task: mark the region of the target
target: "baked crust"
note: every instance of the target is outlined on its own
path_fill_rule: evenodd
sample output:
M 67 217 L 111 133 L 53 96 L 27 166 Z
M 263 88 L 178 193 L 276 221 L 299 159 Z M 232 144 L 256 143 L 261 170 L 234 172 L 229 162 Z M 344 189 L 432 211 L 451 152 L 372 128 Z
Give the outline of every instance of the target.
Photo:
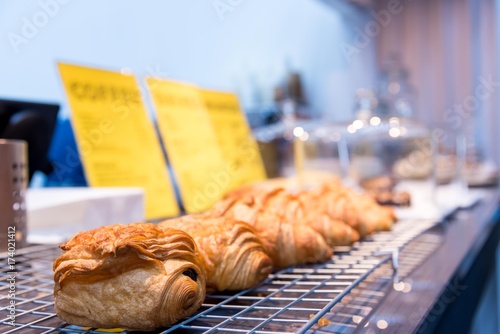
M 155 328 L 172 324 L 182 318 L 193 314 L 201 305 L 205 297 L 205 274 L 197 248 L 192 238 L 184 232 L 169 228 L 160 228 L 154 224 L 144 223 L 106 226 L 89 231 L 81 232 L 59 247 L 64 251 L 53 263 L 55 285 L 54 290 L 56 313 L 60 318 L 69 323 L 77 325 L 104 328 L 118 328 L 141 330 L 151 330 Z
M 165 227 L 171 227 L 185 231 L 193 237 L 203 257 L 207 276 L 207 290 L 241 290 L 254 287 L 268 277 L 273 268 L 271 259 L 265 252 L 262 242 L 253 227 L 243 222 L 223 217 L 215 218 L 196 215 L 166 220 L 158 225 Z
M 245 222 L 252 226 L 262 241 L 265 251 L 271 258 L 276 268 L 283 268 L 292 265 L 323 262 L 331 257 L 332 251 L 322 236 L 311 227 L 304 224 L 296 224 L 287 221 L 282 212 L 283 207 L 274 207 L 268 204 L 282 188 L 269 190 L 257 190 L 257 192 L 240 193 L 217 202 L 213 208 L 204 215 L 208 217 L 223 217 Z
M 293 185 L 295 180 L 279 179 L 272 179 L 245 186 L 228 193 L 223 200 L 218 202 L 211 211 L 216 215 L 230 215 L 238 207 L 238 214 L 237 218 L 245 221 L 257 219 L 264 212 L 271 212 L 279 215 L 288 223 L 308 225 L 321 234 L 330 246 L 343 245 L 348 245 L 360 238 L 382 230 L 390 230 L 397 219 L 392 208 L 380 206 L 372 197 L 364 193 L 360 193 L 342 185 L 339 179 L 325 177 L 323 181 L 318 177 L 311 188 L 300 190 L 284 187 Z M 242 204 L 248 207 L 246 211 L 242 209 Z

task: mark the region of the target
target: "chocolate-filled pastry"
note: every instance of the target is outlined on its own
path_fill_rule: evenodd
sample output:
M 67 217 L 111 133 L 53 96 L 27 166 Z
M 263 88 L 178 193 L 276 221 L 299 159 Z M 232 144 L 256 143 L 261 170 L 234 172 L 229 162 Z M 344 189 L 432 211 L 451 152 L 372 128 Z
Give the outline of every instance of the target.
M 166 220 L 162 222 L 158 226 L 169 228 L 175 228 L 185 231 L 193 237 L 204 260 L 204 264 L 207 275 L 207 290 L 240 290 L 254 287 L 268 277 L 273 268 L 271 259 L 265 252 L 263 245 L 253 227 L 243 222 L 228 218 L 220 217 L 213 218 L 208 216 L 195 215 Z
M 59 247 L 64 251 L 53 263 L 55 287 L 54 292 L 56 313 L 63 320 L 74 325 L 102 328 L 120 328 L 136 330 L 152 330 L 158 327 L 170 325 L 183 318 L 192 315 L 201 305 L 205 297 L 205 274 L 194 240 L 186 233 L 175 229 L 163 228 L 147 223 L 136 223 L 128 225 L 120 225 L 106 226 L 77 234 Z

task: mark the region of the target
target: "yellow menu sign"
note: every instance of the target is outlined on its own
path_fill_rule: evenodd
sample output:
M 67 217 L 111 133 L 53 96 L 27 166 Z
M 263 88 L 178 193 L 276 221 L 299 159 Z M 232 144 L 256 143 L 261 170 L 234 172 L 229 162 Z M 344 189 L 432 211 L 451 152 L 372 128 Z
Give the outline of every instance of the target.
M 146 80 L 156 112 L 158 125 L 179 186 L 180 192 L 185 208 L 188 213 L 200 212 L 209 208 L 226 193 L 231 182 L 230 175 L 227 170 L 223 154 L 219 146 L 218 141 L 202 99 L 196 87 L 186 84 L 155 78 L 147 78 Z
M 230 189 L 251 182 L 265 179 L 266 175 L 260 152 L 258 146 L 253 137 L 249 126 L 239 104 L 236 94 L 217 91 L 200 90 L 207 110 L 208 110 L 212 124 L 225 159 L 228 163 L 231 180 Z
M 87 180 L 90 186 L 100 187 L 105 186 L 129 186 L 142 187 L 145 191 L 146 219 L 152 219 L 178 215 L 179 210 L 168 175 L 167 166 L 153 126 L 148 117 L 136 82 L 134 77 L 114 72 L 59 63 L 59 69 L 72 113 L 72 124 Z

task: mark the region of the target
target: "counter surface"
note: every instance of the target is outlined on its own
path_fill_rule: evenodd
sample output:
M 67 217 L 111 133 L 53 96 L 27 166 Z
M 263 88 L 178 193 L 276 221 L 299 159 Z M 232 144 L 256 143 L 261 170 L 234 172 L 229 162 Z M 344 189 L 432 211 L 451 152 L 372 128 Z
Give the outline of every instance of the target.
M 441 236 L 440 246 L 406 277 L 401 280 L 407 285 L 405 291 L 396 291 L 399 289 L 388 288 L 386 296 L 373 313 L 361 331 L 368 333 L 429 333 L 433 332 L 446 333 L 468 332 L 477 305 L 488 276 L 495 273 L 495 253 L 500 237 L 499 193 L 496 188 L 486 190 L 486 198 L 471 208 L 457 211 L 447 220 L 422 235 L 431 234 Z M 405 264 L 405 257 L 401 255 L 400 263 Z
M 499 193 L 495 188 L 486 191 L 486 198 L 470 209 L 458 211 L 445 222 L 437 224 L 430 220 L 405 220 L 395 225 L 392 231 L 377 233 L 350 247 L 339 247 L 331 260 L 316 265 L 291 267 L 270 275 L 268 279 L 256 288 L 243 291 L 216 293 L 208 295 L 199 311 L 194 315 L 169 328 L 159 329 L 163 333 L 202 333 L 206 332 L 277 333 L 429 333 L 433 332 L 448 333 L 467 332 L 487 278 L 494 270 L 495 251 L 500 237 L 500 216 L 498 208 Z M 15 326 L 8 318 L 0 317 L 0 332 L 17 333 L 31 332 L 44 333 L 57 331 L 77 333 L 90 333 L 87 329 L 68 325 L 57 317 L 54 310 L 52 261 L 61 253 L 55 246 L 42 245 L 16 250 L 15 264 L 10 267 L 7 253 L 0 254 L 0 277 L 7 278 L 15 271 Z M 7 311 L 9 300 L 6 295 L 0 295 L 0 311 Z M 9 283 L 2 279 L 0 283 L 0 292 L 11 288 Z M 394 269 L 397 263 L 397 277 Z

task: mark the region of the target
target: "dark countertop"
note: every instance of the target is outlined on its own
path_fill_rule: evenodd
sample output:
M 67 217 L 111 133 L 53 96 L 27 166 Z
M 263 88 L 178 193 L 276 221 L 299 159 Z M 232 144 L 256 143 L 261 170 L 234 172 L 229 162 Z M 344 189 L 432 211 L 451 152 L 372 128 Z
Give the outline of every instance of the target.
M 370 317 L 365 327 L 358 330 L 363 333 L 469 333 L 474 313 L 480 300 L 481 293 L 488 278 L 495 274 L 495 253 L 500 237 L 500 226 L 499 193 L 497 188 L 487 189 L 487 197 L 471 208 L 457 211 L 443 223 L 424 233 L 440 235 L 442 241 L 437 249 L 409 274 L 401 280 L 412 290 L 396 291 L 390 283 L 386 296 Z M 400 256 L 400 263 L 404 265 L 405 257 Z

